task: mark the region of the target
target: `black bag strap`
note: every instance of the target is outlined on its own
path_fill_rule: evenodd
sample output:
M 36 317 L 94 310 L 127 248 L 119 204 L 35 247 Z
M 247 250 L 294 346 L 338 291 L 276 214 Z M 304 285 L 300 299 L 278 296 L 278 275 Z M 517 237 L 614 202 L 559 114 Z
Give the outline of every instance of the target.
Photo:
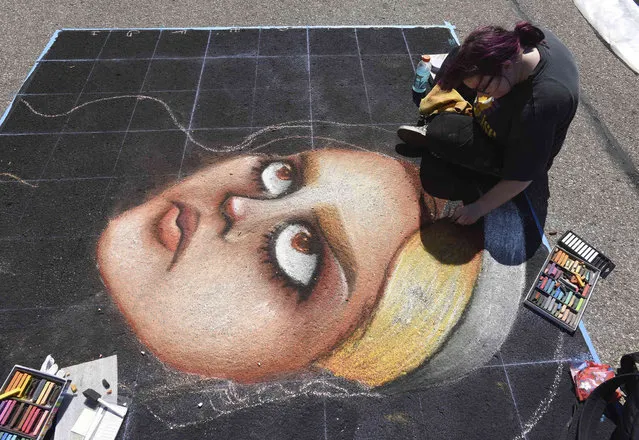
M 579 421 L 577 440 L 587 440 L 591 439 L 590 435 L 596 430 L 596 425 L 599 421 L 607 405 L 616 389 L 623 385 L 639 383 L 639 373 L 630 373 L 616 376 L 599 385 L 590 395 L 584 404 Z M 639 434 L 639 417 L 634 420 L 635 431 Z M 632 425 L 627 426 L 632 430 Z M 635 437 L 627 437 L 631 440 Z M 635 394 L 632 398 L 637 399 Z

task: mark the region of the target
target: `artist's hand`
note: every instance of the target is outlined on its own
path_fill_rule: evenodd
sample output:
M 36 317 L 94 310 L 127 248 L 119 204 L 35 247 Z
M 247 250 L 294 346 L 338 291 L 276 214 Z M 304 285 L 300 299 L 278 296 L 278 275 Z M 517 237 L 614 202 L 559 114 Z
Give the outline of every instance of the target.
M 474 223 L 485 214 L 480 204 L 476 202 L 468 205 L 461 205 L 457 207 L 457 208 L 451 217 L 454 222 L 461 225 L 470 225 Z

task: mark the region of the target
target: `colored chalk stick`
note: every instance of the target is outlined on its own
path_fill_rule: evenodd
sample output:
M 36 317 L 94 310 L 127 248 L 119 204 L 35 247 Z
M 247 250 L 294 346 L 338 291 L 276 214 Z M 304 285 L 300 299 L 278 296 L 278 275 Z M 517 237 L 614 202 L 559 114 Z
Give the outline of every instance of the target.
M 32 400 L 34 394 L 38 388 L 41 382 L 45 380 L 46 379 L 37 379 L 33 381 L 29 391 L 26 394 L 25 398 L 28 400 Z
M 24 402 L 20 402 L 16 404 L 16 406 L 13 411 L 12 409 L 12 414 L 9 420 L 5 425 L 13 429 L 17 423 L 18 420 L 22 415 L 24 411 L 27 406 Z
M 573 312 L 573 316 L 571 320 L 571 324 L 574 328 L 578 322 L 578 314 L 574 314 Z
M 591 286 L 590 284 L 586 284 L 582 292 L 582 294 L 584 297 L 588 295 Z
M 38 378 L 32 377 L 27 386 L 24 390 L 20 397 L 26 399 L 28 399 L 38 382 Z
M 35 407 L 36 406 L 27 406 L 21 417 L 18 420 L 15 426 L 15 429 L 19 431 L 23 429 L 22 428 L 24 424 L 31 414 Z
M 8 413 L 15 403 L 15 401 L 13 400 L 8 400 L 4 402 L 4 406 L 2 410 L 1 412 L 0 410 L 0 425 L 3 425 L 6 414 Z
M 19 394 L 20 394 L 20 388 L 15 388 L 11 390 L 4 393 L 0 395 L 0 401 L 1 401 L 9 397 L 15 396 Z
M 567 325 L 570 320 L 572 315 L 572 313 L 568 310 L 566 310 L 565 314 L 564 315 L 564 321 Z
M 35 433 L 35 429 L 41 416 L 44 411 L 43 409 L 39 408 L 38 407 L 38 412 L 32 421 L 26 432 L 32 435 Z
M 32 402 L 36 402 L 40 396 L 44 387 L 45 386 L 47 381 L 44 379 L 42 379 L 38 385 L 31 399 Z
M 39 398 L 36 402 L 36 404 L 44 405 L 47 398 L 53 385 L 53 383 L 51 382 L 47 382 L 47 383 L 43 389 Z
M 23 373 L 16 371 L 14 375 L 6 389 L 7 390 L 11 390 L 15 388 L 17 388 L 16 384 L 19 380 Z
M 34 422 L 41 411 L 41 409 L 37 407 L 34 407 L 34 409 L 28 420 L 27 420 L 23 426 L 22 431 L 26 433 L 30 432 L 33 426 Z
M 37 404 L 43 405 L 47 398 L 50 392 L 53 385 L 53 382 L 47 382 L 47 383 L 42 391 L 42 392 L 36 403 Z
M 44 395 L 41 401 L 41 405 L 46 405 L 50 396 L 52 393 L 55 386 L 55 383 L 52 382 L 51 381 L 48 389 Z
M 18 388 L 22 391 L 24 388 L 24 386 L 28 380 L 30 376 L 31 375 L 25 374 L 24 374 L 16 386 L 16 388 Z
M 32 435 L 35 435 L 37 433 L 39 433 L 43 425 L 49 414 L 49 410 L 45 410 L 40 417 L 35 428 L 32 432 Z
M 582 305 L 584 300 L 584 298 L 580 298 L 577 304 L 575 309 L 577 310 L 575 311 L 580 311 Z
M 23 427 L 23 432 L 28 433 L 26 434 L 30 433 L 34 426 L 39 416 L 43 410 L 40 408 L 36 407 L 31 417 Z
M 542 298 L 541 302 L 538 306 L 544 309 L 545 309 L 548 302 L 549 301 L 547 296 L 544 295 Z
M 552 299 L 552 297 L 548 296 L 546 296 L 546 300 L 543 307 L 545 310 L 549 310 Z
M 6 426 L 8 421 L 10 420 L 11 416 L 16 405 L 17 405 L 17 401 L 13 400 L 11 400 L 9 405 L 5 408 L 4 414 L 0 420 L 0 425 Z
M 12 414 L 13 410 L 17 404 L 17 401 L 13 400 L 11 400 L 9 404 L 6 408 L 5 408 L 3 417 L 0 420 L 0 425 L 6 425 L 7 423 L 10 419 L 10 415 Z
M 50 394 L 46 402 L 46 406 L 50 406 L 54 404 L 60 391 L 61 391 L 61 387 L 59 385 L 55 384 L 54 385 Z

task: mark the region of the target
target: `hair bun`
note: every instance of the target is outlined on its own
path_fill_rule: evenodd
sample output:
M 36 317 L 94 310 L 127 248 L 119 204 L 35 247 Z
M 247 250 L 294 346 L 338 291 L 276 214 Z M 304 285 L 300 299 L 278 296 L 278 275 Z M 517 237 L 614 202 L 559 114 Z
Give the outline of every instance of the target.
M 521 45 L 525 47 L 531 47 L 535 46 L 542 41 L 545 37 L 543 31 L 537 27 L 533 25 L 526 21 L 522 21 L 517 23 L 514 30 L 519 40 Z

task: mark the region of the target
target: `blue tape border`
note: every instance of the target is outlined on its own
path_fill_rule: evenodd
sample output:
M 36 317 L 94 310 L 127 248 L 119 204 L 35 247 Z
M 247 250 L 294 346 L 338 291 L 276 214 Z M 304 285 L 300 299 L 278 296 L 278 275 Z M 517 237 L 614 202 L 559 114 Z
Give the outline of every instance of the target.
M 582 319 L 580 322 L 578 327 L 589 350 L 592 357 L 595 362 L 600 363 L 600 359 L 595 349 L 589 334 Z M 552 248 L 549 243 L 545 235 L 538 218 L 534 210 L 528 194 L 524 190 L 524 194 L 534 220 L 540 234 L 542 238 L 542 242 L 549 252 L 550 252 Z
M 38 64 L 49 50 L 57 38 L 61 30 L 56 30 L 49 40 L 49 41 L 32 67 L 27 75 L 23 81 L 20 87 L 21 88 L 31 76 Z M 18 93 L 14 93 L 10 103 L 0 119 L 0 128 L 13 107 L 17 94 Z

